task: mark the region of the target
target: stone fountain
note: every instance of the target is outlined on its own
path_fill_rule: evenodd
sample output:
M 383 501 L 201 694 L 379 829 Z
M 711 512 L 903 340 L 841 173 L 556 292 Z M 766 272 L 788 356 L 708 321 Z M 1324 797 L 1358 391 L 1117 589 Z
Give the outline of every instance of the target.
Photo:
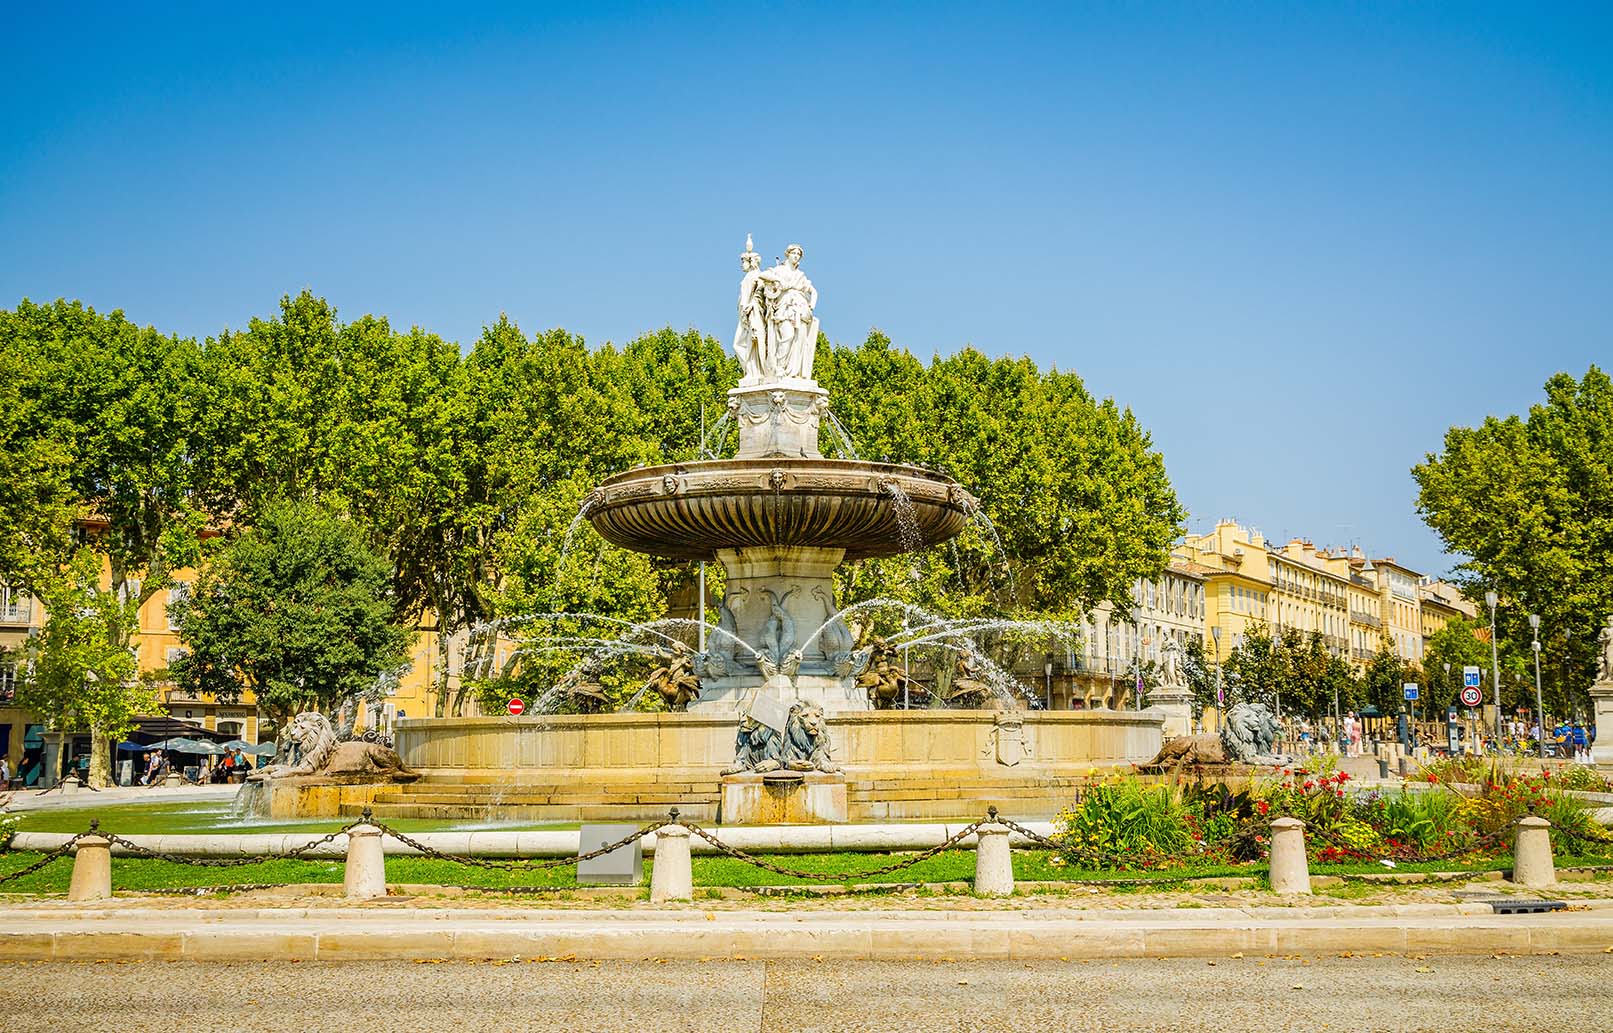
M 729 416 L 738 428 L 737 456 L 636 469 L 607 479 L 583 504 L 587 517 L 606 540 L 628 549 L 676 560 L 719 560 L 728 574 L 718 627 L 700 661 L 701 690 L 692 712 L 746 712 L 760 693 L 784 704 L 816 704 L 829 714 L 872 709 L 867 693 L 855 683 L 869 656 L 856 652 L 851 631 L 839 617 L 832 574 L 842 561 L 896 555 L 945 541 L 961 531 L 977 506 L 970 494 L 945 475 L 912 466 L 823 457 L 819 445 L 820 425 L 829 412 L 828 393 L 810 377 L 819 321 L 811 315 L 818 293 L 799 268 L 802 249 L 792 244 L 783 264 L 761 272 L 747 238 L 736 346 L 746 374 L 729 395 Z
M 624 548 L 676 560 L 718 560 L 728 573 L 717 631 L 698 661 L 700 692 L 689 711 L 742 715 L 784 736 L 789 713 L 815 707 L 828 714 L 874 709 L 866 690 L 856 684 L 870 653 L 856 650 L 852 632 L 840 617 L 832 575 L 841 561 L 896 555 L 945 541 L 962 531 L 977 503 L 960 485 L 941 474 L 911 466 L 824 457 L 818 444 L 830 397 L 811 376 L 818 333 L 817 290 L 800 268 L 804 249 L 792 243 L 783 262 L 764 271 L 747 236 L 734 347 L 745 373 L 728 398 L 729 418 L 737 425 L 739 444 L 735 457 L 640 468 L 608 479 L 585 500 L 584 512 L 604 539 Z
M 817 290 L 801 269 L 803 250 L 791 244 L 784 261 L 766 270 L 747 237 L 733 346 L 745 373 L 730 395 L 725 424 L 738 425 L 737 455 L 636 469 L 609 478 L 588 496 L 579 515 L 617 546 L 673 560 L 722 562 L 728 576 L 715 625 L 705 625 L 706 648 L 696 653 L 665 634 L 697 623 L 674 618 L 635 626 L 578 667 L 569 681 L 587 682 L 599 657 L 637 655 L 661 658 L 664 695 L 688 706 L 678 712 L 557 714 L 536 703 L 522 717 L 406 718 L 395 727 L 399 755 L 424 777 L 408 785 L 344 787 L 338 813 L 355 815 L 367 803 L 382 817 L 571 821 L 654 819 L 676 805 L 689 819 L 741 822 L 950 819 L 975 817 L 991 804 L 1022 818 L 1052 816 L 1094 769 L 1148 760 L 1160 750 L 1163 716 L 1156 712 L 1050 712 L 1021 708 L 1028 700 L 989 676 L 988 709 L 874 710 L 869 693 L 897 677 L 856 642 L 834 591 L 833 573 L 841 562 L 904 554 L 946 542 L 979 513 L 973 496 L 945 475 L 914 466 L 823 456 L 819 431 L 836 431 L 827 393 L 811 376 L 818 331 Z M 956 655 L 961 682 L 989 669 L 989 660 L 955 636 L 993 622 L 949 622 L 890 601 L 868 601 L 899 607 L 922 625 L 911 643 L 936 642 Z M 559 699 L 568 685 L 565 678 L 548 692 Z

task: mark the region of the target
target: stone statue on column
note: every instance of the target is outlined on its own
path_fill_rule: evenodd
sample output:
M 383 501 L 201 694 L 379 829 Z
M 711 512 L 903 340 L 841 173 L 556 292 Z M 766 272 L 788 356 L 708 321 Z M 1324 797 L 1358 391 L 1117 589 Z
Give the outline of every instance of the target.
M 778 379 L 811 379 L 819 321 L 812 315 L 818 296 L 815 287 L 799 268 L 804 252 L 799 244 L 791 244 L 786 250 L 785 261 L 759 274 L 766 305 L 766 316 L 769 330 L 768 375 Z
M 813 314 L 818 296 L 815 286 L 799 268 L 804 252 L 799 244 L 791 244 L 786 250 L 784 261 L 763 271 L 751 237 L 747 235 L 745 252 L 741 256 L 742 277 L 738 303 L 739 318 L 733 348 L 744 369 L 743 384 L 756 385 L 788 380 L 811 380 L 820 321 Z
M 767 355 L 768 329 L 760 278 L 760 255 L 754 251 L 751 235 L 747 234 L 746 249 L 740 258 L 743 273 L 738 302 L 739 319 L 733 346 L 736 357 L 741 361 L 744 377 L 761 379 L 765 376 L 768 365 Z
M 1601 648 L 1599 663 L 1598 682 L 1613 683 L 1613 615 L 1609 615 L 1606 625 L 1601 631 L 1598 641 Z

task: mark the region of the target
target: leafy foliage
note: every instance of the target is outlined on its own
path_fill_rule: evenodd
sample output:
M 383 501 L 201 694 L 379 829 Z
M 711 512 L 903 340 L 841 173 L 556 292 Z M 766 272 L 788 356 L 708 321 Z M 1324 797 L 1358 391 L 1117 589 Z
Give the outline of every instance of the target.
M 173 612 L 190 653 L 173 664 L 173 676 L 189 690 L 232 698 L 251 688 L 260 706 L 279 719 L 310 706 L 328 710 L 372 687 L 381 674 L 405 662 L 409 635 L 397 626 L 389 593 L 391 571 L 385 560 L 369 549 L 358 526 L 307 503 L 266 504 L 256 526 L 234 539 L 205 571 L 191 596 L 176 603 Z
M 88 547 L 77 550 L 64 569 L 44 572 L 34 579 L 33 588 L 49 614 L 40 635 L 27 639 L 16 651 L 0 651 L 0 659 L 18 663 L 17 705 L 43 715 L 55 728 L 65 731 L 90 731 L 98 748 L 93 752 L 90 773 L 91 784 L 98 787 L 108 784 L 110 750 L 104 745 L 117 742 L 132 726 L 134 717 L 156 709 L 155 693 L 137 678 L 135 658 L 126 645 L 134 630 L 138 610 L 134 601 L 102 587 L 101 557 Z
M 1593 364 L 1579 381 L 1562 372 L 1545 382 L 1545 402 L 1531 407 L 1527 416 L 1487 417 L 1479 427 L 1452 427 L 1445 436 L 1443 452 L 1431 454 L 1411 471 L 1419 484 L 1418 510 L 1454 553 L 1467 557 L 1460 567 L 1473 583 L 1470 590 L 1493 587 L 1504 601 L 1496 613 L 1502 639 L 1527 646 L 1533 636 L 1526 622 L 1529 612 L 1540 613 L 1549 648 L 1542 651 L 1543 675 L 1560 711 L 1570 702 L 1584 703 L 1583 694 L 1589 684 L 1598 628 L 1613 606 L 1613 494 L 1613 379 Z
M 693 567 L 616 550 L 574 517 L 587 491 L 608 475 L 640 464 L 689 460 L 701 453 L 702 426 L 716 425 L 740 370 L 719 341 L 692 331 L 659 330 L 618 346 L 593 347 L 560 329 L 530 335 L 501 316 L 465 351 L 418 327 L 405 332 L 372 315 L 344 322 L 330 303 L 308 291 L 281 298 L 276 312 L 202 342 L 176 338 L 73 303 L 21 304 L 0 322 L 0 579 L 30 579 L 66 565 L 75 518 L 105 562 L 112 589 L 143 601 L 168 587 L 175 570 L 203 563 L 209 549 L 261 526 L 285 500 L 338 512 L 389 570 L 384 594 L 398 621 L 437 633 L 438 713 L 458 713 L 478 686 L 467 681 L 449 693 L 450 648 L 486 621 L 533 610 L 589 611 L 630 622 L 663 615 L 692 596 Z M 912 557 L 849 564 L 840 572 L 843 603 L 891 594 L 951 615 L 1074 616 L 1107 599 L 1128 608 L 1131 583 L 1160 573 L 1184 515 L 1149 437 L 1131 412 L 1091 394 L 1071 372 L 1039 370 L 1028 358 L 991 360 L 972 349 L 924 363 L 876 332 L 857 348 L 819 342 L 818 372 L 860 454 L 946 469 L 982 500 L 981 520 L 954 541 Z M 218 669 L 202 674 L 201 624 L 192 626 L 190 679 L 227 691 L 257 678 L 226 673 L 244 654 L 217 654 Z M 558 657 L 514 674 L 536 687 L 562 665 Z M 291 706 L 287 677 L 264 675 L 280 687 L 277 706 Z M 510 685 L 483 686 L 501 697 Z

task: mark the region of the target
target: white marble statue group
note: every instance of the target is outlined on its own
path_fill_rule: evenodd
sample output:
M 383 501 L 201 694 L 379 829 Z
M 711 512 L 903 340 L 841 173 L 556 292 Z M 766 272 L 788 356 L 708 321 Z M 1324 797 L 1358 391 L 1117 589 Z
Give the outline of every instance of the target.
M 799 268 L 804 252 L 799 244 L 791 244 L 786 250 L 784 260 L 768 270 L 761 269 L 761 261 L 748 234 L 745 251 L 741 256 L 742 279 L 739 296 L 739 320 L 733 347 L 744 368 L 743 384 L 760 384 L 792 379 L 811 380 L 819 323 L 813 314 L 818 295 L 812 283 Z

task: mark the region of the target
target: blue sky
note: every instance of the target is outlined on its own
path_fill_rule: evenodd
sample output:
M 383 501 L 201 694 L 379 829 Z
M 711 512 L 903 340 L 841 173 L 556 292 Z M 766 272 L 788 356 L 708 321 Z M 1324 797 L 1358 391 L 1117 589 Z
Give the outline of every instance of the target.
M 1416 516 L 1409 466 L 1438 445 L 1445 427 L 1527 407 L 1550 372 L 1613 360 L 1613 7 L 1595 4 L 1126 4 L 1035 6 L 862 5 L 387 7 L 297 11 L 28 5 L 10 11 L 0 48 L 0 303 L 67 296 L 184 334 L 207 335 L 274 311 L 279 295 L 310 286 L 349 319 L 369 311 L 467 343 L 502 311 L 530 330 L 561 325 L 599 343 L 670 324 L 731 335 L 738 254 L 749 231 L 768 260 L 799 239 L 830 337 L 855 343 L 874 325 L 923 356 L 973 346 L 1078 371 L 1094 391 L 1132 406 L 1153 432 L 1197 530 L 1230 515 L 1273 535 L 1353 542 L 1435 573 L 1450 562 Z

